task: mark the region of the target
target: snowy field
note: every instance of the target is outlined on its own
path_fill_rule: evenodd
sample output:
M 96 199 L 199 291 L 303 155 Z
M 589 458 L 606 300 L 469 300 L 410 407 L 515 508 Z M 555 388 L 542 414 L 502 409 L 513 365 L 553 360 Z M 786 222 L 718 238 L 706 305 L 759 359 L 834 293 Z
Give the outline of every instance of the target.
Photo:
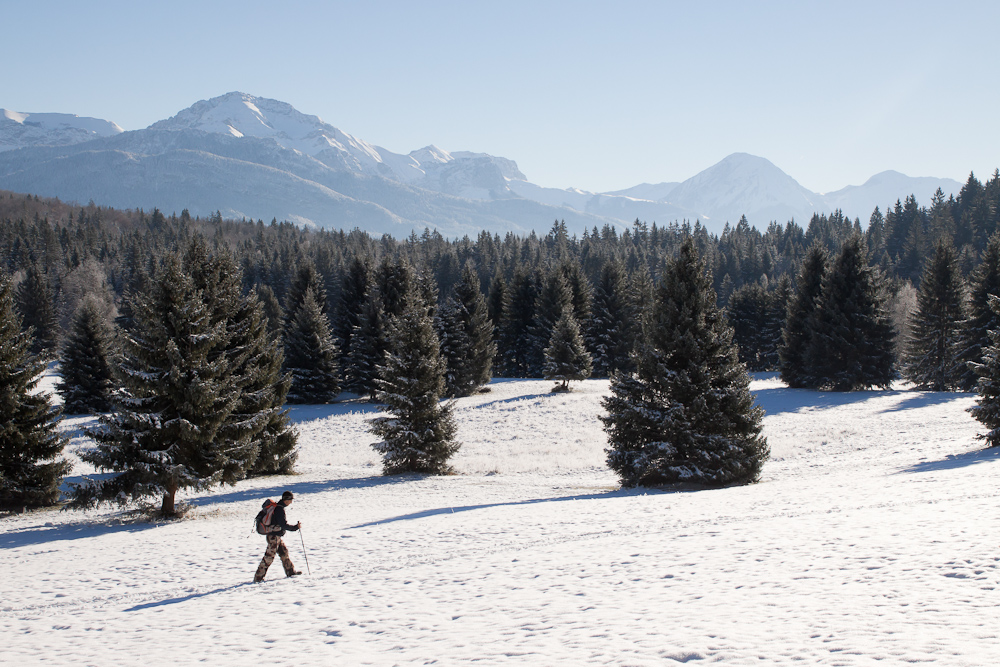
M 1000 453 L 983 450 L 968 412 L 974 395 L 900 390 L 833 394 L 788 389 L 774 378 L 753 382 L 772 452 L 761 483 L 746 487 L 694 492 L 621 491 L 604 463 L 605 438 L 597 417 L 607 381 L 576 383 L 571 394 L 549 394 L 549 381 L 496 381 L 491 392 L 459 401 L 456 412 L 463 449 L 453 461 L 460 474 L 442 478 L 382 477 L 364 421 L 377 413 L 366 403 L 295 407 L 291 412 L 302 437 L 298 476 L 250 481 L 185 498 L 195 506 L 182 521 L 150 523 L 111 509 L 85 514 L 43 510 L 0 522 L 0 614 L 3 664 L 108 665 L 622 665 L 820 665 L 921 664 L 987 666 L 1000 664 Z M 264 538 L 248 532 L 261 501 L 288 488 L 297 494 L 288 519 L 303 522 L 303 532 L 285 536 L 295 564 L 305 571 L 304 543 L 311 574 L 286 580 L 276 560 L 263 584 L 249 583 L 263 551 Z M 89 419 L 68 418 L 64 427 L 74 433 Z M 76 477 L 88 470 L 73 456 Z M 87 443 L 77 435 L 71 450 Z

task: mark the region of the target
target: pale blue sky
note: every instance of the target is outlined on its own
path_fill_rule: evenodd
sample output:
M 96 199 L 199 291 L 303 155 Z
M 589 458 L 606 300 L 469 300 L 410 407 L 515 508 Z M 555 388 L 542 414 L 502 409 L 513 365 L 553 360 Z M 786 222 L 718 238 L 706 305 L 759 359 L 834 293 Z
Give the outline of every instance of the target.
M 766 157 L 812 191 L 829 191 L 860 182 L 890 168 L 911 176 L 988 177 L 1000 164 L 1000 94 L 996 48 L 1000 11 L 998 2 L 579 2 L 187 2 L 61 2 L 0 0 L 0 107 L 26 112 L 62 112 L 111 119 L 126 129 L 141 129 L 198 101 L 236 90 L 283 101 L 370 142 L 403 154 L 431 143 L 445 149 L 481 151 L 514 159 L 529 179 L 541 185 L 603 191 L 649 182 L 684 180 L 735 151 Z

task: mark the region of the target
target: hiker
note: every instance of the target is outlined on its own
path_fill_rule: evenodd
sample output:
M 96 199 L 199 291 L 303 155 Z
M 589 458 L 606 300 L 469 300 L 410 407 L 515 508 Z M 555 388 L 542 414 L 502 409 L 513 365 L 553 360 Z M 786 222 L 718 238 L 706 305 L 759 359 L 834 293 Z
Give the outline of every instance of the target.
M 286 531 L 298 531 L 301 526 L 301 521 L 294 525 L 289 525 L 286 520 L 285 509 L 292 504 L 294 497 L 292 491 L 286 491 L 282 494 L 281 501 L 275 504 L 269 525 L 273 528 L 266 536 L 267 544 L 265 553 L 254 577 L 254 582 L 261 582 L 264 578 L 268 569 L 272 562 L 276 553 L 280 557 L 286 576 L 290 577 L 302 574 L 301 571 L 296 570 L 290 558 L 288 549 L 282 539 Z

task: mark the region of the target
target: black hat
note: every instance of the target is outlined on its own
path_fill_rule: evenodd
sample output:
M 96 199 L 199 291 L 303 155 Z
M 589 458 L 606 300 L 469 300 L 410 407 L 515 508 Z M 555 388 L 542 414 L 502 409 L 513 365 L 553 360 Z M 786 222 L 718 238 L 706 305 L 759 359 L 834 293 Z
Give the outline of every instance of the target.
M 283 492 L 282 497 L 281 496 L 282 501 L 289 500 L 293 500 L 294 498 L 293 493 L 290 491 L 287 491 Z

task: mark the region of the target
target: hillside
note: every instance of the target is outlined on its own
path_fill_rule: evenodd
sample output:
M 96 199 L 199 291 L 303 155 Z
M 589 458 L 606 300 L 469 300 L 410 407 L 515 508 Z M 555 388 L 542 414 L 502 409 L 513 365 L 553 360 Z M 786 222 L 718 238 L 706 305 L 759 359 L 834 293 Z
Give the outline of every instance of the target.
M 13 664 L 212 664 L 285 663 L 300 665 L 484 664 L 607 665 L 701 661 L 718 664 L 913 664 L 985 665 L 996 663 L 998 484 L 998 453 L 981 450 L 968 412 L 972 395 L 897 390 L 833 395 L 793 389 L 765 377 L 753 382 L 773 456 L 756 486 L 695 492 L 621 491 L 603 463 L 604 437 L 596 419 L 607 382 L 584 381 L 570 394 L 552 395 L 543 381 L 495 381 L 491 392 L 457 402 L 462 450 L 455 460 L 458 476 L 381 478 L 364 423 L 378 408 L 358 402 L 292 408 L 302 445 L 298 476 L 245 481 L 234 487 L 188 497 L 194 507 L 185 520 L 167 524 L 145 523 L 113 510 L 83 514 L 49 511 L 5 518 L 0 531 L 0 565 L 11 574 L 0 583 L 0 626 L 6 630 L 5 658 Z M 295 563 L 304 570 L 303 543 L 312 574 L 286 581 L 275 564 L 263 585 L 248 584 L 263 549 L 263 539 L 247 532 L 260 501 L 288 488 L 298 496 L 288 518 L 303 521 L 303 534 L 286 537 Z M 71 434 L 90 420 L 74 416 L 64 423 Z M 78 435 L 71 447 L 87 445 Z

